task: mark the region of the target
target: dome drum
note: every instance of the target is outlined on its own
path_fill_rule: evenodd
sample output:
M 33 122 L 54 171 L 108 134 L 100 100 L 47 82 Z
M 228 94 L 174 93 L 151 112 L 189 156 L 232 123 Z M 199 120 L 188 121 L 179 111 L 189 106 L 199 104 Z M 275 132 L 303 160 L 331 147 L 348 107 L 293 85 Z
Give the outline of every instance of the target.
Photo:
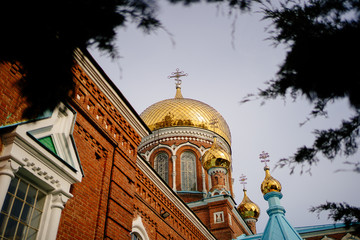
M 176 127 L 172 127 L 161 129 L 156 130 L 151 134 L 143 138 L 139 146 L 139 151 L 141 152 L 146 149 L 157 145 L 162 143 L 171 141 L 174 142 L 193 142 L 206 148 L 210 145 L 211 146 L 213 142 L 214 133 L 209 130 L 198 128 L 190 127 L 178 126 Z M 217 142 L 227 153 L 231 154 L 231 150 L 230 146 L 227 141 L 223 138 L 216 134 L 217 138 Z

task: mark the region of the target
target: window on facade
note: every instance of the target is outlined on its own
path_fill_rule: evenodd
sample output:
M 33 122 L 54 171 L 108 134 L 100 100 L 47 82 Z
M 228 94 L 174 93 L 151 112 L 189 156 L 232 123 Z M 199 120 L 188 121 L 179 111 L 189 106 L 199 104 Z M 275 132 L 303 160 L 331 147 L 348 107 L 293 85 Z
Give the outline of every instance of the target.
M 76 112 L 71 108 L 60 103 L 60 105 L 48 114 L 44 118 L 29 124 L 25 124 L 18 126 L 18 130 L 22 129 L 26 131 L 26 135 L 32 139 L 28 144 L 33 144 L 35 140 L 35 145 L 39 144 L 51 153 L 56 158 L 50 157 L 52 161 L 60 161 L 65 164 L 75 173 L 82 172 L 73 136 L 73 132 L 76 116 Z
M 168 167 L 169 157 L 167 153 L 165 152 L 160 152 L 156 157 L 154 163 L 154 168 L 156 171 L 167 184 L 168 182 Z
M 184 191 L 196 191 L 196 158 L 195 154 L 189 151 L 187 151 L 181 154 L 181 190 Z
M 138 233 L 131 233 L 131 240 L 142 240 L 142 238 L 140 237 Z
M 46 195 L 34 186 L 15 176 L 11 181 L 0 215 L 0 239 L 22 239 L 35 240 L 38 232 Z
M 57 154 L 57 153 L 54 142 L 52 136 L 45 136 L 47 137 L 43 137 L 38 139 L 40 143 L 41 143 L 51 151 L 56 154 Z

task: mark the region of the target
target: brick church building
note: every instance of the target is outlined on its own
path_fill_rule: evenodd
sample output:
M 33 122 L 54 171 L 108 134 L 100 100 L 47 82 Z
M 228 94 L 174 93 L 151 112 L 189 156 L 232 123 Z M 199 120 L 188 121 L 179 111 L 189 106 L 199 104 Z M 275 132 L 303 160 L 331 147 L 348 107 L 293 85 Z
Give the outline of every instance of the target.
M 161 113 L 168 113 L 168 105 L 161 103 L 144 112 L 144 121 L 135 111 L 129 103 L 88 53 L 78 50 L 75 54 L 76 66 L 73 70 L 74 80 L 76 86 L 74 96 L 70 102 L 60 104 L 55 110 L 47 112 L 35 119 L 22 119 L 22 114 L 27 105 L 15 83 L 20 79 L 19 63 L 1 63 L 0 74 L 1 87 L 0 128 L 1 141 L 0 148 L 0 167 L 1 239 L 21 239 L 147 239 L 232 239 L 243 234 L 250 235 L 255 231 L 246 223 L 237 210 L 232 196 L 230 131 L 224 119 L 211 107 L 195 100 L 182 98 L 179 84 L 174 100 L 185 109 L 179 109 L 178 116 L 162 116 Z M 192 122 L 191 116 L 181 116 L 193 107 L 204 112 L 205 121 Z M 203 168 L 202 157 L 211 148 L 213 153 L 208 152 L 207 169 Z M 223 154 L 221 163 L 215 163 L 216 154 Z M 210 120 L 221 123 L 209 126 Z M 219 140 L 214 146 L 214 137 Z M 180 116 L 184 119 L 174 119 Z
M 27 104 L 17 84 L 21 76 L 19 72 L 20 63 L 0 62 L 0 69 L 0 228 L 0 239 L 37 239 L 41 240 L 98 239 L 140 239 L 144 240 L 179 239 L 218 239 L 222 240 L 239 239 L 260 239 L 262 235 L 256 234 L 256 223 L 260 211 L 257 205 L 251 201 L 244 190 L 244 200 L 237 206 L 233 198 L 231 163 L 231 135 L 229 127 L 221 115 L 209 105 L 193 99 L 183 97 L 181 93 L 181 78 L 185 75 L 178 70 L 170 76 L 176 83 L 174 98 L 161 101 L 150 106 L 139 115 L 85 49 L 74 52 L 76 65 L 73 69 L 75 87 L 72 99 L 34 119 L 23 119 L 22 114 Z M 277 197 L 280 193 L 270 193 Z M 325 236 L 318 232 L 316 236 Z

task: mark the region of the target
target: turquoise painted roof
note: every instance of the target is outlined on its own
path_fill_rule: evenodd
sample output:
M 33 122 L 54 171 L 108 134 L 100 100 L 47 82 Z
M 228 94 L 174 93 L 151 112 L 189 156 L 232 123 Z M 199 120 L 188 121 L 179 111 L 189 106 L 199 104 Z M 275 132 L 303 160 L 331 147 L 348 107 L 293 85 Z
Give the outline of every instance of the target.
M 267 200 L 269 204 L 269 208 L 267 212 L 269 216 L 269 219 L 261 239 L 264 240 L 302 240 L 299 234 L 287 220 L 285 217 L 285 210 L 280 204 L 280 200 L 282 197 L 282 193 L 278 192 L 270 192 L 264 195 L 265 200 Z
M 335 224 L 331 224 L 317 225 L 311 226 L 295 227 L 295 228 L 300 234 L 305 233 L 315 232 L 320 231 L 325 231 L 339 228 L 343 228 L 347 226 L 343 223 L 333 223 Z
M 302 235 L 303 234 L 315 232 L 323 232 L 336 229 L 345 228 L 346 225 L 343 223 L 335 223 L 337 224 L 333 224 L 315 225 L 311 226 L 295 227 L 294 228 L 298 233 Z M 252 236 L 247 236 L 244 234 L 235 239 L 237 240 L 259 240 L 262 238 L 263 234 L 264 233 L 258 233 L 260 234 L 250 235 Z
M 270 239 L 283 240 L 281 239 L 288 240 L 298 240 L 302 239 L 298 233 L 287 220 L 284 215 L 276 214 L 271 217 L 270 217 L 268 222 L 261 239 L 272 240 Z
M 299 234 L 292 226 L 285 217 L 285 209 L 281 206 L 280 201 L 283 195 L 279 192 L 270 192 L 264 195 L 265 200 L 267 200 L 269 205 L 267 212 L 269 216 L 269 219 L 265 228 L 264 233 L 251 236 L 247 236 L 243 235 L 237 238 L 238 240 L 243 239 L 250 240 L 260 240 L 258 239 L 265 240 L 303 240 Z

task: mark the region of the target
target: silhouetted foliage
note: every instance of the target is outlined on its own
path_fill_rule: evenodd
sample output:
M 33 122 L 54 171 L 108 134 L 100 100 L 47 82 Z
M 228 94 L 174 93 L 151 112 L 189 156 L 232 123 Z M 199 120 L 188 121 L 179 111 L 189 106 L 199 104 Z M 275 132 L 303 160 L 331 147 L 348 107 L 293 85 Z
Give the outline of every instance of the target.
M 116 36 L 116 29 L 130 23 L 135 23 L 139 29 L 149 32 L 162 27 L 156 15 L 158 6 L 156 0 L 107 0 L 103 1 L 93 0 L 58 0 L 44 1 L 13 0 L 1 2 L 0 17 L 2 35 L 0 39 L 0 61 L 20 62 L 23 77 L 19 83 L 30 106 L 23 115 L 29 118 L 34 117 L 48 109 L 52 109 L 62 100 L 67 98 L 73 88 L 71 69 L 73 65 L 73 53 L 76 48 L 85 48 L 94 45 L 112 57 L 116 57 L 117 53 L 115 44 Z M 231 8 L 245 8 L 250 0 L 224 0 Z M 186 4 L 198 2 L 194 0 L 168 0 L 172 2 L 180 2 Z M 217 2 L 211 0 L 207 2 Z
M 330 211 L 328 217 L 334 220 L 335 221 L 341 221 L 345 223 L 346 227 L 351 227 L 354 223 L 359 223 L 360 221 L 360 208 L 352 206 L 344 202 L 345 203 L 339 203 L 327 202 L 324 204 L 322 204 L 316 207 L 312 207 L 309 211 L 319 214 L 324 211 Z M 360 225 L 356 224 L 356 230 L 359 234 L 360 230 Z
M 316 154 L 321 153 L 332 160 L 339 152 L 349 156 L 355 153 L 358 147 L 360 116 L 360 74 L 357 60 L 360 55 L 360 37 L 359 30 L 360 4 L 359 0 L 324 0 L 296 1 L 288 0 L 274 8 L 270 1 L 252 0 L 207 0 L 207 2 L 225 2 L 233 9 L 247 10 L 252 2 L 262 2 L 264 17 L 272 22 L 271 38 L 275 44 L 284 44 L 288 46 L 287 56 L 278 73 L 276 78 L 268 82 L 268 87 L 256 95 L 266 100 L 284 96 L 288 93 L 295 99 L 300 95 L 304 95 L 314 104 L 313 117 L 326 114 L 327 103 L 347 97 L 355 113 L 354 117 L 344 121 L 338 129 L 319 130 L 315 131 L 316 139 L 312 147 L 301 147 L 295 155 L 279 162 L 280 166 L 299 164 L 307 163 L 312 164 L 319 160 Z M 0 39 L 0 61 L 20 62 L 23 76 L 19 83 L 30 106 L 25 113 L 25 117 L 34 117 L 46 110 L 54 108 L 60 101 L 66 100 L 74 86 L 72 81 L 73 53 L 76 48 L 86 48 L 93 45 L 113 57 L 118 56 L 115 45 L 116 29 L 134 21 L 140 29 L 149 32 L 162 27 L 156 16 L 157 5 L 156 0 L 107 0 L 103 1 L 87 0 L 59 0 L 43 1 L 12 0 L 2 2 L 0 9 L 0 16 L 2 35 Z M 358 208 L 332 204 L 319 206 L 316 211 L 327 210 L 334 211 L 329 215 L 335 220 L 339 219 L 335 211 L 338 210 L 346 213 L 340 219 L 358 220 Z M 193 4 L 201 0 L 167 0 L 172 3 Z M 359 165 L 355 164 L 355 171 L 359 171 Z M 249 101 L 246 97 L 243 102 Z M 352 210 L 357 213 L 352 215 Z M 350 213 L 345 209 L 351 209 Z
M 0 8 L 0 19 L 2 27 L 2 36 L 0 40 L 0 61 L 16 61 L 21 64 L 23 77 L 19 83 L 30 106 L 25 113 L 25 117 L 34 117 L 45 110 L 54 108 L 60 101 L 65 99 L 71 92 L 73 85 L 71 69 L 73 65 L 73 53 L 76 48 L 84 48 L 94 45 L 108 53 L 112 56 L 116 56 L 114 41 L 116 36 L 115 29 L 130 21 L 135 21 L 139 28 L 149 31 L 161 25 L 155 17 L 156 4 L 152 1 L 138 0 L 134 1 L 112 0 L 101 1 L 89 0 L 66 0 L 38 1 L 16 0 L 13 1 L 3 1 Z
M 293 170 L 299 163 L 302 167 L 306 165 L 310 166 L 319 161 L 317 153 L 322 153 L 326 158 L 333 159 L 340 153 L 346 156 L 352 155 L 357 151 L 358 147 L 360 120 L 360 96 L 358 92 L 360 88 L 360 73 L 358 69 L 358 58 L 360 54 L 360 0 L 312 0 L 308 1 L 292 0 L 284 1 L 277 6 L 272 5 L 269 1 L 262 3 L 264 18 L 271 21 L 269 40 L 273 41 L 275 45 L 282 44 L 287 47 L 286 57 L 274 79 L 267 82 L 267 88 L 259 91 L 256 96 L 264 101 L 289 95 L 294 99 L 300 96 L 305 96 L 313 105 L 313 110 L 310 114 L 312 118 L 325 115 L 328 104 L 341 99 L 348 99 L 351 107 L 354 111 L 354 116 L 347 120 L 343 120 L 342 124 L 336 129 L 318 130 L 314 132 L 316 138 L 312 146 L 303 146 L 291 157 L 283 159 L 277 164 L 281 167 L 288 165 Z M 248 95 L 242 102 L 248 101 L 253 95 Z
M 311 167 L 314 163 L 319 162 L 319 153 L 331 160 L 340 154 L 344 156 L 350 156 L 357 152 L 360 130 L 360 96 L 358 92 L 360 88 L 360 71 L 358 70 L 360 51 L 360 0 L 311 0 L 307 1 L 295 0 L 284 0 L 276 7 L 269 0 L 262 3 L 264 18 L 271 21 L 270 32 L 270 39 L 277 45 L 282 44 L 287 47 L 286 57 L 275 77 L 267 83 L 267 88 L 244 98 L 242 102 L 246 102 L 255 97 L 265 101 L 289 95 L 295 100 L 300 96 L 305 96 L 313 105 L 313 110 L 309 115 L 314 118 L 320 116 L 327 115 L 326 108 L 328 104 L 341 99 L 347 99 L 354 112 L 353 116 L 347 120 L 343 120 L 341 125 L 336 129 L 314 130 L 315 140 L 312 146 L 305 146 L 298 148 L 297 152 L 291 157 L 282 159 L 276 165 L 281 167 L 289 166 L 292 174 L 296 166 L 301 165 L 301 174 L 305 167 Z M 311 208 L 312 212 L 330 211 L 329 217 L 335 221 L 343 221 L 349 226 L 351 222 L 360 222 L 360 208 L 351 206 L 345 203 L 328 203 Z M 359 163 L 346 162 L 354 167 L 353 171 L 360 173 Z

